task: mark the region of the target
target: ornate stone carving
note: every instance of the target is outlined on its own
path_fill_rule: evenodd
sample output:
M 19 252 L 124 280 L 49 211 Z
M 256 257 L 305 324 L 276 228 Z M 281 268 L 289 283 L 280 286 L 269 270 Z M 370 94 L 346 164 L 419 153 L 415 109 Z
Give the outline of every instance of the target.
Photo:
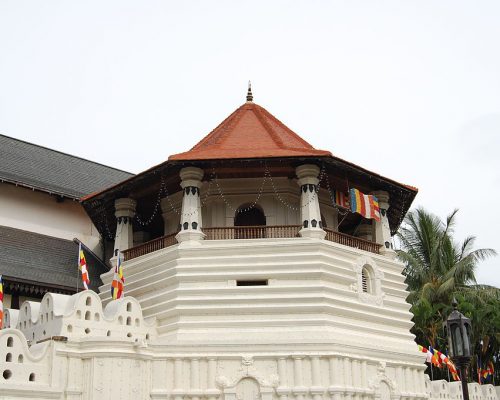
M 216 385 L 221 388 L 225 388 L 229 386 L 229 380 L 227 377 L 223 376 L 217 376 L 216 379 Z
M 216 377 L 216 385 L 222 389 L 235 387 L 243 378 L 252 378 L 256 380 L 262 388 L 276 388 L 279 384 L 279 376 L 273 373 L 269 374 L 267 373 L 263 373 L 256 368 L 254 364 L 254 360 L 252 356 L 242 356 L 241 365 L 232 379 L 231 379 L 226 376 L 221 374 Z M 218 372 L 223 373 L 223 368 L 220 368 Z M 268 379 L 264 378 L 269 375 Z
M 253 365 L 253 358 L 250 356 L 243 356 L 242 359 L 241 364 L 242 362 L 242 366 L 249 366 Z
M 377 375 L 369 381 L 369 386 L 372 390 L 379 391 L 381 382 L 385 382 L 389 386 L 391 393 L 395 392 L 397 386 L 395 382 L 390 378 L 386 374 L 386 362 L 380 362 L 377 368 Z

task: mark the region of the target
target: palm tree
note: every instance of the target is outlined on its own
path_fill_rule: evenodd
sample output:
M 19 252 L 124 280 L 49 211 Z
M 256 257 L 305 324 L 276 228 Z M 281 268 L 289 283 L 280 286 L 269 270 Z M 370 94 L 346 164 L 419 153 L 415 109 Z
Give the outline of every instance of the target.
M 415 324 L 412 330 L 419 343 L 443 349 L 446 347 L 446 339 L 443 335 L 442 324 L 451 310 L 450 305 L 452 297 L 458 297 L 462 312 L 472 319 L 474 329 L 472 341 L 478 355 L 485 359 L 499 354 L 500 308 L 500 289 L 484 285 L 477 285 L 474 273 L 479 262 L 496 254 L 494 249 L 474 249 L 475 236 L 469 236 L 461 243 L 457 243 L 452 236 L 457 210 L 453 211 L 444 222 L 434 215 L 421 207 L 409 212 L 397 236 L 401 247 L 397 255 L 405 264 L 404 274 L 410 293 L 408 297 Z
M 455 210 L 447 217 L 446 222 L 442 222 L 439 218 L 422 208 L 419 208 L 408 213 L 398 234 L 398 238 L 401 244 L 401 248 L 398 252 L 398 256 L 406 265 L 404 272 L 410 293 L 408 301 L 413 304 L 425 300 L 433 304 L 438 303 L 449 304 L 453 295 L 457 292 L 476 282 L 475 275 L 475 270 L 479 262 L 497 253 L 492 249 L 474 249 L 475 236 L 469 236 L 461 243 L 456 243 L 452 236 L 457 210 Z

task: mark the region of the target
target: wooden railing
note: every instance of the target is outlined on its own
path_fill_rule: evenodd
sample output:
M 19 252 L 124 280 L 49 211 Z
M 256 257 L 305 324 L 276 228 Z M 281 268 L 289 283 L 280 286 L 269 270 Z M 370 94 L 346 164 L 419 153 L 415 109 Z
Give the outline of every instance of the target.
M 281 226 L 252 226 L 230 227 L 224 227 L 204 228 L 203 231 L 206 235 L 205 240 L 247 239 L 268 238 L 292 238 L 298 236 L 298 233 L 301 227 L 300 225 L 286 225 Z
M 177 243 L 175 237 L 176 233 L 167 235 L 144 243 L 124 251 L 123 253 L 125 261 L 159 250 L 173 245 Z
M 285 225 L 281 226 L 255 226 L 233 227 L 222 227 L 204 228 L 203 231 L 206 235 L 205 240 L 212 240 L 246 239 L 269 238 L 293 238 L 299 236 L 300 225 Z M 326 232 L 326 240 L 344 245 L 373 253 L 379 254 L 379 244 L 328 229 L 324 228 Z M 124 261 L 129 260 L 176 244 L 175 234 L 171 234 L 150 241 L 124 251 Z
M 325 239 L 329 241 L 337 243 L 351 247 L 374 253 L 379 254 L 380 245 L 377 243 L 369 241 L 342 233 L 326 228 L 323 229 L 327 232 Z

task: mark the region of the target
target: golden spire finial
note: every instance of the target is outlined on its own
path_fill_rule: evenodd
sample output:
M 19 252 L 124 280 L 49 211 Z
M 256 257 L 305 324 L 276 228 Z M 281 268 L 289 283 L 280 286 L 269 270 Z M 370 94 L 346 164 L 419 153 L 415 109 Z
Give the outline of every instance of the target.
M 248 84 L 248 89 L 246 98 L 247 102 L 253 102 L 253 96 L 251 86 L 251 81 L 249 81 Z

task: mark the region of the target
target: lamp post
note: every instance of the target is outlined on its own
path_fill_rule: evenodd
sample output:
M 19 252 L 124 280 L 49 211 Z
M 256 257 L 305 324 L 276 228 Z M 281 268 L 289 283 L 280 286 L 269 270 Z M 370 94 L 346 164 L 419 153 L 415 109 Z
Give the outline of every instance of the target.
M 448 347 L 452 361 L 456 364 L 460 372 L 460 376 L 462 385 L 463 396 L 463 400 L 469 400 L 467 377 L 467 369 L 470 363 L 471 357 L 471 351 L 470 336 L 472 328 L 470 319 L 466 318 L 463 314 L 459 312 L 457 308 L 458 304 L 455 298 L 452 303 L 453 310 L 448 317 L 445 323 L 443 323 L 448 337 Z

